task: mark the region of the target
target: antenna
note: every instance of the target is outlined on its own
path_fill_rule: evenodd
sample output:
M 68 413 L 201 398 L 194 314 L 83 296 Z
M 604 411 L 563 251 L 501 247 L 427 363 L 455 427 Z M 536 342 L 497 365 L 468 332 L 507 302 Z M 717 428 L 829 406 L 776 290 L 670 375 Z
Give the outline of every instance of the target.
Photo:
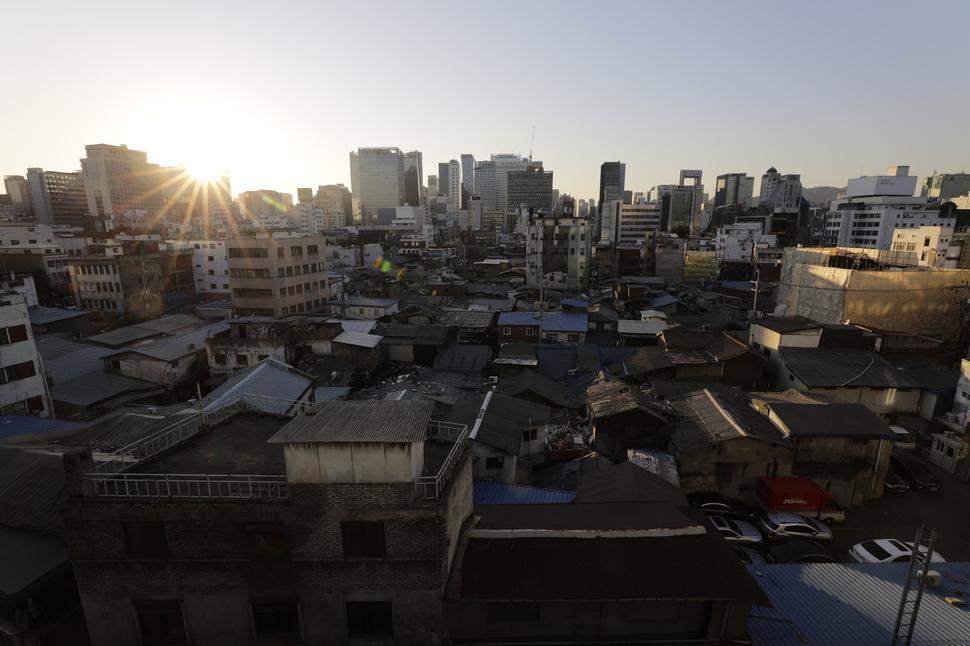
M 535 126 L 533 126 L 532 133 L 531 141 L 530 142 L 530 147 L 529 160 L 531 163 L 533 156 L 534 139 L 535 131 Z

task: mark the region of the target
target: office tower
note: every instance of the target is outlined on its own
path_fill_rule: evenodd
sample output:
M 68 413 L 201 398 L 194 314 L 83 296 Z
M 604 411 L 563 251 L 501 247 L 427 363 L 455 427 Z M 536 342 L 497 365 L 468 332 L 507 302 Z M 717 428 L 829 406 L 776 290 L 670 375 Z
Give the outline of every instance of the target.
M 714 205 L 715 208 L 722 206 L 751 206 L 754 178 L 748 177 L 745 173 L 730 173 L 717 176 Z
M 970 194 L 970 174 L 966 173 L 946 174 L 940 173 L 936 173 L 925 178 L 922 184 L 920 195 L 927 197 L 937 197 L 942 202 L 957 197 L 965 196 Z
M 461 160 L 461 170 L 462 180 L 469 196 L 476 194 L 475 183 L 475 160 L 473 155 L 469 154 L 462 154 L 460 158 Z
M 490 160 L 477 162 L 475 166 L 475 183 L 476 193 L 482 197 L 483 207 L 487 210 L 505 210 L 508 204 L 507 185 L 508 172 L 523 171 L 529 168 L 542 168 L 542 162 L 531 162 L 522 158 L 518 153 L 503 153 L 501 154 L 491 154 Z
M 403 205 L 405 196 L 404 155 L 398 148 L 359 148 L 357 152 L 350 152 L 351 180 L 355 222 L 364 225 L 376 224 L 378 210 L 382 208 L 391 208 Z
M 81 228 L 83 216 L 89 212 L 87 194 L 81 172 L 68 173 L 52 171 L 45 171 L 41 168 L 28 168 L 28 183 L 35 220 L 39 223 L 51 225 L 60 225 Z
M 692 189 L 691 199 L 692 203 L 691 210 L 691 218 L 689 228 L 689 235 L 694 236 L 699 235 L 701 228 L 701 207 L 704 200 L 704 196 L 702 180 L 702 171 L 698 170 L 680 170 L 679 186 Z
M 312 203 L 323 212 L 324 230 L 342 228 L 349 225 L 348 219 L 352 214 L 352 200 L 351 191 L 341 183 L 336 185 L 325 185 L 319 186 Z
M 153 215 L 162 212 L 166 201 L 163 193 L 166 184 L 171 178 L 169 173 L 158 165 L 147 162 L 147 152 L 129 149 L 126 145 L 97 144 L 85 146 L 86 157 L 81 159 L 82 174 L 87 194 L 88 212 L 102 216 L 120 214 L 133 209 L 144 210 Z
M 428 183 L 427 187 L 429 196 L 435 197 L 441 193 L 440 187 L 439 180 L 437 175 L 428 175 Z
M 694 209 L 695 191 L 693 187 L 676 185 L 660 185 L 652 188 L 648 193 L 646 201 L 659 203 L 660 213 L 660 230 L 666 232 L 689 231 Z
M 28 181 L 25 177 L 17 175 L 4 176 L 4 183 L 7 195 L 11 198 L 17 218 L 32 219 L 34 215 L 29 189 Z
M 780 181 L 781 175 L 774 167 L 770 167 L 762 177 L 759 195 L 759 203 L 767 201 L 769 196 L 779 181 Z
M 616 162 L 606 162 L 601 165 L 600 177 L 599 202 L 601 206 L 606 201 L 622 200 L 625 189 L 625 164 L 618 161 Z
M 456 214 L 461 207 L 462 201 L 462 193 L 463 185 L 461 179 L 461 166 L 459 161 L 454 159 L 449 161 L 446 166 L 447 176 L 448 177 L 446 190 L 442 191 L 448 198 L 449 208 L 451 214 Z
M 313 201 L 313 188 L 298 188 L 297 191 L 298 204 L 307 204 Z
M 425 200 L 423 194 L 424 187 L 423 182 L 423 157 L 421 152 L 415 150 L 405 154 L 404 160 L 405 178 L 405 193 L 404 200 L 405 204 L 412 206 L 420 206 L 424 204 Z
M 507 173 L 507 197 L 506 210 L 513 210 L 521 208 L 529 208 L 536 210 L 551 211 L 554 205 L 553 198 L 553 171 L 544 171 L 541 166 L 519 171 L 511 171 Z
M 288 206 L 280 192 L 271 190 L 258 190 L 244 192 L 239 195 L 238 200 L 241 220 L 250 220 L 259 227 L 268 228 L 282 228 L 288 221 Z

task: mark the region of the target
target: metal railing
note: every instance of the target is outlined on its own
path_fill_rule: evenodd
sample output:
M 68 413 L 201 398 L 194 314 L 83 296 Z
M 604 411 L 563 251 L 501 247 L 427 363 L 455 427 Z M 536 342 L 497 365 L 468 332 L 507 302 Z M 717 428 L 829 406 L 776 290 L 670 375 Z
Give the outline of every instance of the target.
M 94 496 L 119 497 L 209 498 L 236 499 L 271 498 L 288 498 L 288 487 L 285 475 L 181 474 L 144 474 L 122 473 L 109 477 L 85 476 L 93 482 Z
M 455 435 L 454 444 L 436 476 L 422 476 L 415 479 L 415 497 L 424 500 L 437 500 L 468 447 L 468 431 L 466 425 L 432 421 L 429 425 L 429 437 L 436 437 L 431 434 L 433 424 L 439 433 L 444 432 L 448 435 Z M 449 440 L 451 437 L 439 437 L 439 439 Z
M 132 443 L 98 460 L 95 465 L 95 473 L 102 474 L 109 474 L 123 472 L 147 460 L 156 455 L 180 444 L 189 438 L 199 433 L 201 429 L 200 416 L 198 414 L 189 416 L 153 434 Z

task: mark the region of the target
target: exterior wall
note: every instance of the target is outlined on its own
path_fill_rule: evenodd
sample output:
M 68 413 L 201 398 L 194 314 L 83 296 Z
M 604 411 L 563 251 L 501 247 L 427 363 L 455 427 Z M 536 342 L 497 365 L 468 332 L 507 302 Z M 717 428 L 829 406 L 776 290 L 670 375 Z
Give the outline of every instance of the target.
M 105 370 L 126 376 L 162 385 L 171 385 L 180 383 L 194 376 L 194 370 L 198 357 L 194 355 L 188 355 L 172 361 L 166 361 L 145 356 L 136 352 L 130 352 L 120 355 L 116 355 L 105 359 Z
M 776 389 L 781 390 L 792 388 L 799 390 L 813 392 L 821 392 L 835 395 L 842 401 L 846 403 L 861 403 L 885 420 L 892 421 L 896 413 L 916 413 L 919 409 L 922 389 L 918 388 L 908 389 L 857 387 L 820 387 L 810 388 L 786 369 L 782 369 L 777 378 Z
M 287 314 L 320 310 L 326 307 L 329 294 L 326 260 L 326 238 L 322 236 L 297 236 L 257 233 L 256 237 L 235 238 L 226 242 L 233 306 L 239 315 L 283 316 Z
M 494 447 L 480 442 L 471 441 L 473 455 L 479 458 L 473 465 L 473 478 L 478 479 L 508 483 L 514 483 L 515 479 L 517 463 L 517 456 L 511 456 Z M 501 469 L 489 469 L 487 463 L 488 458 L 503 458 Z
M 230 293 L 230 273 L 227 259 L 226 240 L 202 240 L 185 244 L 190 245 L 193 250 L 193 270 L 196 293 L 201 294 L 218 294 L 228 298 Z
M 26 301 L 22 294 L 0 294 L 0 373 L 0 415 L 12 414 L 49 416 L 51 409 L 28 315 Z
M 412 483 L 415 477 L 420 476 L 423 470 L 423 444 L 385 443 L 328 443 L 324 444 L 296 443 L 284 445 L 288 482 L 298 484 L 337 483 L 372 484 L 377 483 Z
M 793 475 L 809 478 L 824 488 L 846 507 L 858 506 L 867 500 L 882 497 L 889 458 L 893 444 L 892 440 L 833 437 L 792 437 L 799 447 L 792 470 Z
M 687 493 L 706 491 L 716 491 L 726 496 L 737 498 L 749 503 L 755 503 L 757 479 L 762 476 L 788 477 L 793 475 L 794 450 L 750 438 L 738 438 L 716 444 L 716 449 L 707 446 L 681 454 L 672 445 L 669 450 L 677 459 L 682 489 Z
M 821 336 L 821 328 L 809 330 L 801 330 L 782 334 L 770 329 L 761 326 L 756 323 L 750 327 L 749 345 L 762 352 L 769 358 L 765 368 L 771 373 L 777 375 L 783 368 L 778 349 L 782 347 L 817 347 Z
M 746 621 L 725 621 L 726 616 L 747 618 L 742 605 L 729 602 L 658 600 L 645 601 L 597 600 L 540 601 L 540 622 L 516 622 L 500 623 L 489 620 L 488 601 L 446 601 L 449 633 L 448 637 L 458 642 L 465 640 L 473 642 L 488 634 L 490 641 L 519 643 L 536 640 L 565 643 L 579 639 L 587 641 L 652 640 L 671 641 L 739 636 L 744 633 Z
M 498 328 L 500 342 L 513 342 L 536 343 L 540 342 L 540 337 L 539 333 L 540 329 L 538 324 L 533 326 L 519 325 L 500 325 Z

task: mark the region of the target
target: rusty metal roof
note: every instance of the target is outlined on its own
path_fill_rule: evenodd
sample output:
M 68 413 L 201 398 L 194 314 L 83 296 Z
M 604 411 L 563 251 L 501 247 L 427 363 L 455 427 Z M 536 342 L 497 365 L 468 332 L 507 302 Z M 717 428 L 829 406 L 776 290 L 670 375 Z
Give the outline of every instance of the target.
M 326 442 L 366 442 L 417 443 L 424 440 L 435 402 L 424 400 L 405 401 L 336 401 L 319 403 L 296 417 L 270 439 L 269 443 Z

